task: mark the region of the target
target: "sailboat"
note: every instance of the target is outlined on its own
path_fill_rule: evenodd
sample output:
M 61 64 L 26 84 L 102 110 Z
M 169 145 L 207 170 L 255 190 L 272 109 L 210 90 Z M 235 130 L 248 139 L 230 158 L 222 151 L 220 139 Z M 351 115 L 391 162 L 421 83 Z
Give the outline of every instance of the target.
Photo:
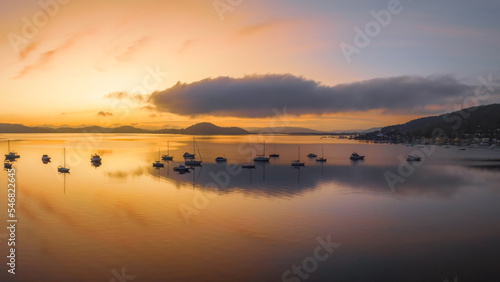
M 71 169 L 67 168 L 66 169 L 65 160 L 65 147 L 64 149 L 64 164 L 63 166 L 59 165 L 58 170 L 58 172 L 63 173 L 69 173 L 69 170 Z
M 94 162 L 92 163 L 97 162 L 95 163 L 99 162 L 99 164 L 102 160 L 100 156 L 96 153 L 96 155 L 95 153 L 92 157 L 91 155 L 91 162 Z
M 259 155 L 254 158 L 254 161 L 266 162 L 270 160 L 270 158 L 265 156 L 265 139 L 263 142 L 263 155 Z
M 4 163 L 4 168 L 9 169 L 13 168 L 12 167 L 12 163 L 8 160 L 5 160 Z
M 291 166 L 295 167 L 304 166 L 304 162 L 300 162 L 300 146 L 298 146 L 298 160 L 293 161 L 291 164 Z
M 316 161 L 319 162 L 326 162 L 327 159 L 324 158 L 324 154 L 323 145 L 322 148 L 322 154 L 320 158 L 316 158 Z
M 11 152 L 10 145 L 10 140 L 8 140 L 8 148 L 9 154 L 5 154 L 5 158 L 8 160 L 15 160 L 16 158 L 20 158 L 20 155 L 16 154 L 15 152 Z
M 153 167 L 160 168 L 160 167 L 164 167 L 164 164 L 162 163 L 158 160 L 158 162 L 157 160 L 154 164 L 153 162 Z M 159 150 L 159 160 L 160 158 L 160 148 Z
M 173 160 L 173 156 L 170 156 L 169 153 L 169 141 L 167 141 L 167 145 L 168 149 L 167 155 L 164 155 L 163 154 L 162 159 L 166 161 L 170 161 Z
M 44 154 L 42 157 L 42 161 L 45 165 L 46 164 L 51 161 L 51 159 L 48 155 Z
M 276 153 L 276 142 L 275 144 L 275 148 L 274 153 L 270 154 L 269 157 L 275 158 L 279 157 L 279 154 Z
M 201 166 L 202 161 L 201 158 L 201 154 L 198 148 L 198 154 L 200 155 L 200 159 L 199 161 L 194 159 L 194 155 L 196 154 L 193 154 L 193 158 L 191 159 L 186 159 L 185 161 L 185 165 L 188 166 Z M 193 137 L 193 152 L 195 152 L 196 146 L 195 137 Z

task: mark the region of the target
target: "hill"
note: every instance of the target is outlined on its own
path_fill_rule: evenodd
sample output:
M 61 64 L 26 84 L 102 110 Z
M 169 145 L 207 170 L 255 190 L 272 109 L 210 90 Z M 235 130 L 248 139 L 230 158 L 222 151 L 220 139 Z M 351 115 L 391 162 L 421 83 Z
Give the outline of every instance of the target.
M 268 127 L 264 128 L 253 129 L 249 132 L 257 134 L 259 133 L 262 134 L 324 134 L 327 132 L 315 130 L 307 128 L 299 127 Z
M 183 134 L 192 135 L 242 135 L 250 133 L 242 128 L 234 127 L 220 127 L 208 122 L 203 123 L 199 123 L 191 126 L 185 129 L 179 130 L 179 133 Z
M 220 127 L 210 123 L 199 123 L 184 129 L 164 129 L 157 131 L 142 129 L 129 126 L 124 126 L 111 128 L 107 128 L 95 126 L 83 127 L 78 128 L 72 127 L 49 128 L 47 127 L 30 127 L 19 124 L 14 124 L 0 123 L 0 133 L 78 133 L 89 132 L 112 133 L 147 133 L 152 134 L 156 133 L 171 134 L 203 135 L 236 135 L 249 134 L 246 130 L 236 127 Z
M 463 135 L 480 133 L 481 134 L 496 134 L 500 128 L 500 104 L 491 104 L 489 105 L 468 108 L 454 112 L 437 116 L 432 116 L 416 119 L 403 124 L 396 125 L 385 127 L 381 129 L 381 133 L 403 133 L 410 134 L 414 136 L 431 137 L 433 130 L 440 127 L 449 137 L 459 137 Z

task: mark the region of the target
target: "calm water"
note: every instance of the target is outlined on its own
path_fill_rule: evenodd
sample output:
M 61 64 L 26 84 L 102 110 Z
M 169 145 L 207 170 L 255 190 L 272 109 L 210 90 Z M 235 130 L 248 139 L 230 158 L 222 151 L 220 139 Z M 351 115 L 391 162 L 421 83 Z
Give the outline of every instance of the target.
M 0 281 L 233 281 L 441 281 L 458 277 L 458 281 L 500 281 L 500 149 L 474 148 L 459 152 L 456 147 L 407 147 L 403 145 L 371 144 L 311 136 L 267 136 L 266 154 L 277 152 L 281 156 L 251 170 L 243 170 L 233 163 L 248 163 L 250 157 L 263 152 L 259 136 L 199 136 L 197 141 L 204 165 L 182 176 L 172 170 L 180 162 L 185 151 L 192 152 L 192 137 L 176 135 L 138 135 L 130 134 L 95 136 L 63 134 L 0 135 L 1 140 L 12 139 L 11 148 L 22 156 L 13 165 L 16 171 L 16 208 L 18 221 L 16 232 L 16 275 L 8 274 L 6 265 L 8 252 L 6 228 L 0 234 L 0 252 L 5 261 Z M 7 171 L 1 171 L 0 182 L 3 188 L 0 223 L 7 226 Z M 166 154 L 168 139 L 174 160 L 161 169 L 154 169 L 151 164 L 158 159 L 158 147 Z M 425 158 L 411 172 L 401 158 L 418 149 Z M 296 170 L 289 163 L 297 158 L 298 143 L 306 166 Z M 70 174 L 57 174 L 57 166 L 62 164 L 64 146 Z M 327 162 L 322 164 L 306 157 L 311 152 L 321 155 L 322 145 Z M 101 167 L 91 166 L 90 154 L 99 153 L 103 159 Z M 365 161 L 352 162 L 348 158 L 353 151 L 367 156 Z M 391 188 L 386 179 L 388 172 L 400 181 Z M 228 164 L 216 164 L 214 158 L 222 155 L 229 159 Z M 52 156 L 52 162 L 44 165 L 40 159 L 44 153 Z M 327 250 L 320 244 L 321 240 L 339 244 Z M 8 153 L 7 142 L 0 144 L 3 154 Z M 292 265 L 301 266 L 299 273 L 293 270 Z

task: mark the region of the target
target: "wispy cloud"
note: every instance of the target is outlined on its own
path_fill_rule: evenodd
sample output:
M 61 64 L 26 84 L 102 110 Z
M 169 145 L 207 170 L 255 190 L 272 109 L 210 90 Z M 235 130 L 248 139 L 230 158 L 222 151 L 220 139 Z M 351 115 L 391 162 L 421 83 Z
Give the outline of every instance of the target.
M 130 95 L 126 92 L 120 91 L 116 92 L 113 92 L 108 94 L 104 96 L 104 98 L 115 99 L 124 99 L 129 98 Z
M 237 32 L 237 36 L 240 37 L 245 37 L 254 35 L 258 34 L 287 23 L 289 21 L 285 20 L 281 20 L 274 19 L 261 22 L 256 24 L 248 25 L 239 29 Z
M 405 76 L 373 79 L 354 83 L 331 86 L 326 86 L 315 81 L 287 74 L 281 75 L 252 75 L 241 78 L 222 77 L 206 79 L 189 84 L 178 83 L 172 87 L 163 91 L 153 93 L 148 100 L 161 112 L 168 112 L 180 115 L 193 116 L 211 115 L 218 116 L 249 117 L 254 118 L 271 116 L 275 114 L 274 109 L 282 110 L 285 106 L 289 115 L 303 115 L 307 114 L 318 115 L 345 112 L 380 110 L 386 113 L 409 114 L 420 114 L 432 112 L 432 106 L 452 105 L 461 99 L 473 94 L 474 87 L 461 83 L 452 76 L 446 75 L 425 77 L 415 76 Z
M 177 52 L 179 54 L 183 53 L 184 52 L 194 44 L 197 40 L 198 39 L 187 39 L 189 40 L 185 40 L 182 45 Z
M 33 63 L 25 66 L 22 69 L 13 79 L 17 79 L 22 77 L 26 75 L 32 71 L 37 69 L 42 68 L 48 63 L 57 55 L 62 52 L 72 47 L 81 37 L 89 34 L 94 31 L 89 30 L 84 31 L 80 32 L 71 35 L 60 44 L 56 47 L 50 50 L 41 53 L 37 60 Z M 35 49 L 36 45 L 34 42 L 21 52 L 21 59 L 25 58 L 27 55 Z
M 126 92 L 122 91 L 116 91 L 118 92 L 113 92 L 108 94 L 104 96 L 104 98 L 109 99 L 115 99 L 122 100 L 127 99 L 133 101 L 137 103 L 142 103 L 147 101 L 147 95 L 135 94 L 130 94 Z
M 107 112 L 101 111 L 97 113 L 98 116 L 102 116 L 104 117 L 109 116 L 113 116 L 113 115 L 111 112 Z
M 128 45 L 122 47 L 118 55 L 116 55 L 116 59 L 118 62 L 122 62 L 130 60 L 133 54 L 135 54 L 148 40 L 148 36 L 144 36 L 132 42 Z
M 21 60 L 23 60 L 33 51 L 37 48 L 38 44 L 39 43 L 33 42 L 20 51 L 19 55 Z

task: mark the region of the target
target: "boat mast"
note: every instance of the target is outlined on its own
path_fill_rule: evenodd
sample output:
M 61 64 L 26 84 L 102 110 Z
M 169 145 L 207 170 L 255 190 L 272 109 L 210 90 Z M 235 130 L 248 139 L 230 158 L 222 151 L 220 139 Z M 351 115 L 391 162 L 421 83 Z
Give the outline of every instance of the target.
M 65 147 L 64 150 L 64 167 L 66 167 L 65 164 Z
M 200 161 L 202 161 L 202 158 L 201 153 L 199 149 L 199 146 L 197 146 L 198 155 L 200 156 Z M 195 140 L 193 143 L 195 144 Z
M 265 148 L 266 150 L 265 145 L 265 139 L 263 142 L 264 149 L 263 147 L 263 155 L 265 158 L 266 153 L 265 155 Z

